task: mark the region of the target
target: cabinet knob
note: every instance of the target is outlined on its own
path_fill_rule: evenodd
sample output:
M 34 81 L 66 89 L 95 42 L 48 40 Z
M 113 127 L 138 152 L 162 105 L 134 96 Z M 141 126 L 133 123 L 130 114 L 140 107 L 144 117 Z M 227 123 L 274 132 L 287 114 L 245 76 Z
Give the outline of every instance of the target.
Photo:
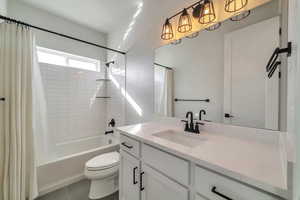
M 130 145 L 128 145 L 124 142 L 120 144 L 126 147 L 126 148 L 131 149 L 134 147 Z

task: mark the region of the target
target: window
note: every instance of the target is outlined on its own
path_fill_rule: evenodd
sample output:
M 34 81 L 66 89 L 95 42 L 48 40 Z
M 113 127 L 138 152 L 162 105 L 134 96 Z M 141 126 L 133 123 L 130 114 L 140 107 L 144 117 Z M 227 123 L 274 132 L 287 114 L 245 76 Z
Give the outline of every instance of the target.
M 43 63 L 58 65 L 65 67 L 69 67 L 87 70 L 100 72 L 100 61 L 98 60 L 80 56 L 74 55 L 67 53 L 41 47 L 37 47 L 38 61 L 38 62 Z

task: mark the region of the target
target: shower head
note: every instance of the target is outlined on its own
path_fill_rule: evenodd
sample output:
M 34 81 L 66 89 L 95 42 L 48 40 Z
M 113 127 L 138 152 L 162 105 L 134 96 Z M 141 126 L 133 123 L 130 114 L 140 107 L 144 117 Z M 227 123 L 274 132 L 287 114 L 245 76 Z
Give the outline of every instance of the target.
M 108 67 L 109 69 L 110 65 L 111 64 L 115 64 L 115 61 L 111 61 L 106 63 L 105 62 L 106 67 Z

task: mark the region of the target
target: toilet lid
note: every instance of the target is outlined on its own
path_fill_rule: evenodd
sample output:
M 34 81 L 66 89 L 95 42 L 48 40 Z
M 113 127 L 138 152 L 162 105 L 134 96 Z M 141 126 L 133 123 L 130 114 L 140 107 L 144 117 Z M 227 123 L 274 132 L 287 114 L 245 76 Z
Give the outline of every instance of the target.
M 106 153 L 95 157 L 90 160 L 86 163 L 86 167 L 89 169 L 95 170 L 98 169 L 100 170 L 101 169 L 109 168 L 119 164 L 120 157 L 118 152 L 112 152 L 110 153 Z

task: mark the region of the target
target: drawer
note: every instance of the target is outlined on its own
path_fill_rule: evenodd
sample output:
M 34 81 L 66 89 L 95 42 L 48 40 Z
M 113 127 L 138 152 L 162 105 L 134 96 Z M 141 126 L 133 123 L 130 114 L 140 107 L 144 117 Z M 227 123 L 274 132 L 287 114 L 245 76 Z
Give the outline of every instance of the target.
M 140 145 L 139 141 L 135 140 L 131 138 L 121 134 L 120 139 L 120 143 L 121 149 L 129 153 L 134 156 L 139 157 L 140 155 Z
M 143 143 L 142 148 L 142 158 L 144 162 L 171 178 L 186 186 L 189 185 L 189 162 L 185 160 L 179 158 L 175 156 L 165 152 L 157 149 Z
M 254 200 L 252 199 L 259 200 L 278 200 L 281 198 L 277 198 L 261 191 L 259 191 L 253 188 L 228 178 L 200 167 L 196 167 L 195 174 L 195 187 L 197 192 L 202 195 L 210 199 L 218 200 L 222 200 L 227 199 L 220 196 L 224 195 L 228 197 L 233 200 Z M 212 189 L 215 188 L 215 190 Z

